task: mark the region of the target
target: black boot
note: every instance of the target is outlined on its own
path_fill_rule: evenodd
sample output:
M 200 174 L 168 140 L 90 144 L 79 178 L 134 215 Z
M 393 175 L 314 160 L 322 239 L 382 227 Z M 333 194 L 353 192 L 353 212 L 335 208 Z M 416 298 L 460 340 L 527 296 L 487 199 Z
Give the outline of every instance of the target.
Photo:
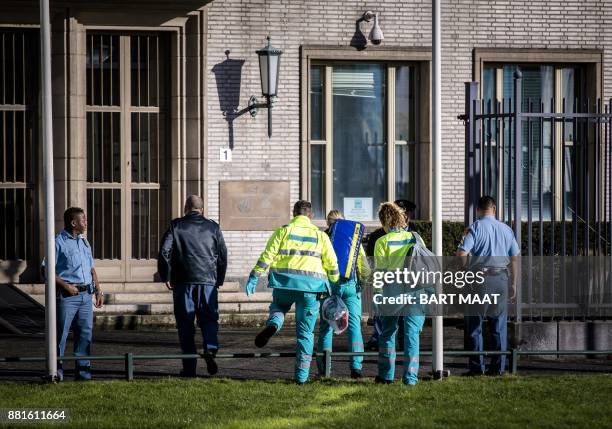
M 368 351 L 378 351 L 378 339 L 372 338 L 370 338 L 365 345 L 365 350 Z
M 189 371 L 181 370 L 179 373 L 179 377 L 186 378 L 194 378 L 197 376 L 195 371 Z
M 273 324 L 267 326 L 257 335 L 255 339 L 255 343 L 256 347 L 261 348 L 265 346 L 268 342 L 271 337 L 275 334 L 277 330 L 277 326 Z
M 376 376 L 375 381 L 375 383 L 380 384 L 392 384 L 393 382 L 393 380 L 387 380 L 383 379 L 378 376 Z
M 353 379 L 359 379 L 363 377 L 362 372 L 361 370 L 355 369 L 351 369 L 350 376 Z
M 208 374 L 212 376 L 213 375 L 215 375 L 218 371 L 218 367 L 214 358 L 215 358 L 217 351 L 217 349 L 212 349 L 209 351 L 205 351 L 204 356 L 203 355 L 206 365 Z

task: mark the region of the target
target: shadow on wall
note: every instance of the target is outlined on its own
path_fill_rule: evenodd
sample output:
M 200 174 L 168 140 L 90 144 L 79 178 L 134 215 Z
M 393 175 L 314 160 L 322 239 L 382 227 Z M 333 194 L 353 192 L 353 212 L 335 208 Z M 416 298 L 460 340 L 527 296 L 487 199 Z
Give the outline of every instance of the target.
M 227 57 L 224 61 L 215 65 L 212 69 L 215 76 L 220 107 L 220 109 L 228 123 L 229 135 L 229 148 L 233 150 L 234 144 L 233 121 L 246 111 L 237 111 L 240 103 L 241 83 L 241 76 L 242 70 L 245 60 L 239 59 L 230 59 L 229 56 L 230 51 L 228 49 L 225 53 Z
M 40 262 L 29 260 L 4 260 L 0 262 L 0 282 L 15 283 L 39 283 L 42 279 Z
M 11 283 L 0 283 L 0 332 L 8 332 L 19 335 L 26 334 L 31 334 L 44 332 L 45 326 L 45 311 L 43 306 L 27 294 Z
M 364 50 L 367 45 L 367 39 L 361 29 L 361 25 L 362 19 L 356 20 L 356 28 L 349 45 L 359 50 Z

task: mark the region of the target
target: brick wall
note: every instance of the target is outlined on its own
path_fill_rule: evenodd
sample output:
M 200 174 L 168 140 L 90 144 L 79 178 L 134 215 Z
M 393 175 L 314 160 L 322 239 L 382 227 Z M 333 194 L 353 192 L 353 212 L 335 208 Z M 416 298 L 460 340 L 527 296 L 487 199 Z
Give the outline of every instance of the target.
M 250 180 L 254 179 L 291 180 L 291 202 L 299 198 L 300 148 L 300 79 L 299 46 L 307 44 L 348 46 L 355 31 L 355 22 L 366 9 L 378 12 L 385 46 L 431 46 L 431 1 L 376 1 L 236 0 L 214 0 L 208 7 L 207 63 L 208 77 L 208 172 L 207 198 L 209 215 L 217 220 L 219 207 L 219 180 Z M 605 65 L 612 59 L 608 48 L 612 39 L 612 2 L 591 0 L 575 1 L 512 1 L 451 0 L 443 2 L 442 120 L 443 214 L 444 219 L 461 219 L 463 215 L 463 125 L 455 117 L 463 112 L 464 82 L 472 80 L 472 51 L 474 47 L 519 48 L 599 48 L 604 50 L 604 96 L 612 96 L 612 74 L 607 72 Z M 268 33 L 272 38 L 273 45 L 283 49 L 278 102 L 273 114 L 274 133 L 270 142 L 267 138 L 267 113 L 264 108 L 254 120 L 247 114 L 233 121 L 233 163 L 219 163 L 219 148 L 230 145 L 228 123 L 222 114 L 219 96 L 236 87 L 236 81 L 211 72 L 227 59 L 225 51 L 230 50 L 229 59 L 245 61 L 241 67 L 239 109 L 246 106 L 249 95 L 260 95 L 259 70 L 255 51 L 263 46 Z M 228 232 L 224 233 L 230 252 L 230 276 L 245 276 L 263 248 L 269 232 Z

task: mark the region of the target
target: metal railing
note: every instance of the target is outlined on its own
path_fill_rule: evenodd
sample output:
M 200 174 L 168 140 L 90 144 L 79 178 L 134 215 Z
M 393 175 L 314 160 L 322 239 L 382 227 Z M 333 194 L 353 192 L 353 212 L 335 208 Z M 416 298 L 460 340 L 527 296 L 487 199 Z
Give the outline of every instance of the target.
M 451 356 L 455 357 L 460 356 L 465 357 L 481 355 L 487 357 L 504 355 L 509 357 L 509 372 L 514 375 L 518 375 L 518 362 L 521 355 L 525 356 L 598 355 L 612 355 L 612 349 L 602 350 L 522 350 L 514 348 L 506 351 L 483 351 L 445 350 L 443 353 L 445 357 Z M 108 361 L 124 361 L 124 367 L 125 381 L 132 381 L 134 377 L 135 361 L 157 360 L 198 359 L 208 357 L 207 354 L 180 354 L 158 355 L 137 355 L 129 352 L 117 355 L 83 356 L 66 356 L 58 358 L 58 362 L 63 361 L 89 360 Z M 218 353 L 214 359 L 274 358 L 295 358 L 296 352 L 274 352 L 272 353 Z M 354 356 L 377 357 L 379 352 L 342 352 L 324 351 L 322 354 L 324 362 L 324 377 L 331 377 L 332 357 L 350 357 Z M 0 363 L 29 362 L 45 362 L 47 357 L 5 357 L 0 359 Z M 432 351 L 425 350 L 420 352 L 420 356 L 432 356 Z M 404 352 L 397 352 L 396 357 L 404 357 Z M 314 353 L 312 357 L 316 358 L 318 354 Z
M 458 117 L 465 123 L 465 223 L 469 226 L 476 218 L 476 202 L 481 195 L 492 195 L 498 202 L 498 218 L 513 228 L 526 263 L 516 293 L 516 319 L 527 318 L 531 320 L 554 318 L 577 320 L 591 317 L 606 318 L 612 316 L 612 272 L 610 260 L 612 251 L 612 100 L 547 96 L 542 95 L 538 98 L 522 97 L 530 92 L 525 87 L 521 73 L 516 70 L 512 95 L 507 92 L 502 99 L 479 97 L 478 82 L 466 82 L 465 87 L 465 114 Z M 585 270 L 582 278 L 567 278 L 567 270 L 579 273 L 571 265 L 577 256 L 592 259 L 592 269 Z

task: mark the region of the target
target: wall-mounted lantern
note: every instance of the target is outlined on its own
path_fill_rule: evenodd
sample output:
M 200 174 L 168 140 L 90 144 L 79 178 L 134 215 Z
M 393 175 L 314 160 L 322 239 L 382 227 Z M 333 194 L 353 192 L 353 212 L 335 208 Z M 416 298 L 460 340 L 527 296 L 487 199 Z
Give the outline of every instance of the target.
M 378 22 L 378 14 L 371 11 L 365 11 L 362 16 L 357 22 L 359 23 L 364 21 L 369 23 L 373 18 L 374 22 L 369 35 L 369 39 L 372 44 L 377 45 L 381 44 L 384 39 L 384 36 Z
M 271 112 L 273 100 L 277 95 L 278 83 L 280 64 L 280 57 L 282 50 L 275 48 L 271 46 L 270 38 L 268 35 L 266 46 L 256 52 L 259 58 L 259 65 L 261 82 L 262 94 L 266 99 L 266 104 L 259 104 L 256 96 L 251 96 L 249 102 L 248 106 L 251 116 L 254 117 L 257 115 L 258 107 L 268 107 L 268 137 L 272 136 L 272 114 Z

